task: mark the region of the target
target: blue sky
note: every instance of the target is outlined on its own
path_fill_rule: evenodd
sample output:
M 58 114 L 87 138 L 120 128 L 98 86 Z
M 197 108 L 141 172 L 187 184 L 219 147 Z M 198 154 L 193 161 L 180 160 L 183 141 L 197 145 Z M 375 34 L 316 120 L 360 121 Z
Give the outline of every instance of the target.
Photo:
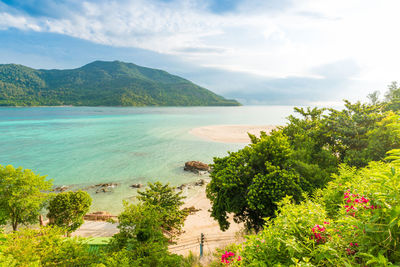
M 295 0 L 113 0 L 2 0 L 0 4 L 0 63 L 18 63 L 37 68 L 75 68 L 95 60 L 119 60 L 162 69 L 184 77 L 217 93 L 237 99 L 246 104 L 293 104 L 297 105 L 336 104 L 343 99 L 363 100 L 367 94 L 375 90 L 384 91 L 388 83 L 399 78 L 398 63 L 400 59 L 397 15 L 400 5 L 399 0 Z

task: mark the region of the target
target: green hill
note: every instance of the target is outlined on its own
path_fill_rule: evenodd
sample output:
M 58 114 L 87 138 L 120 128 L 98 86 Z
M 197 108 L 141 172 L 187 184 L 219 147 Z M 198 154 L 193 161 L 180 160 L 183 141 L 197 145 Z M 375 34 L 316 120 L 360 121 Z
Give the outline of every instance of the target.
M 86 106 L 222 106 L 241 105 L 235 100 L 228 100 L 187 80 L 160 70 L 142 67 L 134 64 L 117 61 L 110 62 L 96 61 L 76 69 L 62 70 L 51 70 L 33 69 L 22 65 L 10 64 L 0 65 L 0 106 L 28 106 L 47 105 L 52 106 L 63 105 Z

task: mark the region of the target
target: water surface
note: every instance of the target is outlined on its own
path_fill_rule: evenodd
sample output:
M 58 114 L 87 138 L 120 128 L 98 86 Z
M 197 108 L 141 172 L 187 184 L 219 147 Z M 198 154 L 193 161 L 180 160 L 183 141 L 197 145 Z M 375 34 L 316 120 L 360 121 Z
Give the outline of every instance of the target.
M 232 124 L 281 125 L 285 123 L 285 117 L 292 113 L 293 108 L 288 106 L 243 106 L 241 107 L 155 107 L 136 108 L 94 107 L 64 107 L 0 108 L 0 164 L 5 165 L 9 164 L 29 169 L 53 179 L 55 185 L 72 185 L 77 188 L 83 188 L 93 184 L 105 182 L 117 182 L 121 184 L 111 193 L 93 194 L 94 202 L 93 209 L 116 211 L 121 208 L 122 199 L 128 199 L 135 195 L 135 190 L 129 188 L 128 184 L 155 181 L 169 182 L 176 185 L 197 180 L 198 176 L 182 171 L 185 161 L 198 160 L 211 163 L 214 156 L 223 156 L 232 151 L 242 148 L 245 144 L 220 143 L 203 140 L 188 133 L 191 128 L 209 125 Z

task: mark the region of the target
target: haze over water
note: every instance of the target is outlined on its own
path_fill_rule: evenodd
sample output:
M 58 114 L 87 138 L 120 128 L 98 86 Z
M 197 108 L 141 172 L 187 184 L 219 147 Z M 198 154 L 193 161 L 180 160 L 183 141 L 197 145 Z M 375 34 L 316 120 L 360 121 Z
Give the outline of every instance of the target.
M 117 182 L 121 184 L 112 193 L 92 194 L 94 198 L 93 210 L 120 210 L 122 200 L 133 196 L 135 191 L 127 185 L 134 183 L 145 183 L 149 181 L 170 182 L 173 186 L 197 180 L 199 176 L 182 171 L 185 161 L 196 160 L 211 163 L 214 156 L 224 156 L 229 151 L 236 151 L 246 144 L 219 143 L 200 139 L 188 133 L 190 129 L 208 125 L 233 124 L 260 125 L 284 125 L 286 117 L 292 113 L 294 107 L 286 106 L 243 106 L 241 107 L 153 107 L 138 108 L 90 107 L 60 107 L 0 108 L 0 165 L 8 165 L 21 166 L 52 179 L 55 185 L 73 185 L 77 188 L 104 182 Z

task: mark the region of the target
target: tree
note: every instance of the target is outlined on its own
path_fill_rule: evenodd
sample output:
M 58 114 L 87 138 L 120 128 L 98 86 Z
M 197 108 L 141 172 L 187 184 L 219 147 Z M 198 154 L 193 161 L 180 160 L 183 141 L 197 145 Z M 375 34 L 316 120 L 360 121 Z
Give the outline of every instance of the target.
M 385 157 L 385 153 L 390 150 L 399 147 L 399 142 L 394 139 L 399 135 L 391 130 L 394 124 L 400 123 L 393 116 L 390 121 L 383 122 L 387 116 L 392 116 L 393 113 L 387 113 L 382 110 L 382 106 L 378 105 L 363 104 L 359 102 L 353 104 L 345 100 L 345 109 L 340 111 L 332 109 L 329 111 L 331 112 L 326 118 L 326 129 L 329 134 L 331 139 L 328 143 L 332 150 L 332 153 L 338 157 L 340 163 L 345 163 L 351 166 L 362 167 L 366 166 L 370 160 L 381 160 Z M 374 137 L 378 138 L 379 134 L 379 140 L 384 141 L 378 145 Z M 387 128 L 390 130 L 383 130 Z
M 379 91 L 375 91 L 367 95 L 368 100 L 369 98 L 370 104 L 375 105 L 379 104 L 379 97 L 380 93 Z
M 221 230 L 225 230 L 229 228 L 228 213 L 234 213 L 234 222 L 244 222 L 248 229 L 260 230 L 263 226 L 265 217 L 273 217 L 277 206 L 275 204 L 287 195 L 292 196 L 299 201 L 302 191 L 300 184 L 302 184 L 301 177 L 291 168 L 289 159 L 292 153 L 287 137 L 283 135 L 281 131 L 277 131 L 268 136 L 263 132 L 260 139 L 250 135 L 252 140 L 252 144 L 236 152 L 231 152 L 227 157 L 221 158 L 214 158 L 213 171 L 211 174 L 212 181 L 207 185 L 207 196 L 212 203 L 211 216 L 218 220 Z
M 124 209 L 118 217 L 119 223 L 118 227 L 120 231 L 114 235 L 109 245 L 111 256 L 106 263 L 107 266 L 119 266 L 123 265 L 128 266 L 180 266 L 181 257 L 175 255 L 171 255 L 168 251 L 168 239 L 164 236 L 162 226 L 164 213 L 160 212 L 159 207 L 142 203 L 135 205 L 124 201 Z
M 324 116 L 326 109 L 310 108 L 305 109 L 301 108 L 294 108 L 296 114 L 288 117 L 289 122 L 286 126 L 282 128 L 282 132 L 286 135 L 293 151 L 291 158 L 293 168 L 303 177 L 305 182 L 309 184 L 307 188 L 303 186 L 306 191 L 311 192 L 313 189 L 322 187 L 330 180 L 331 174 L 336 172 L 338 161 L 337 157 L 332 153 L 330 143 L 331 137 L 326 125 L 326 120 Z
M 180 208 L 184 202 L 182 201 L 185 197 L 181 195 L 181 192 L 176 192 L 174 188 L 168 185 L 170 184 L 163 185 L 159 182 L 153 183 L 148 183 L 148 187 L 144 192 L 138 191 L 139 196 L 136 198 L 144 204 L 152 206 L 157 207 L 159 213 L 162 214 L 161 221 L 161 226 L 165 232 L 169 232 L 169 235 L 173 236 L 175 232 L 179 233 L 183 225 L 184 221 L 188 214 L 187 211 L 183 210 Z
M 90 195 L 87 192 L 79 190 L 81 191 L 73 192 L 71 191 L 67 192 L 59 193 L 54 197 L 50 200 L 48 208 L 49 212 L 47 216 L 50 220 L 50 224 L 56 225 L 67 231 L 68 235 L 72 232 L 79 228 L 84 222 L 83 217 L 89 210 L 92 202 Z
M 0 164 L 0 216 L 2 216 L 4 221 L 10 221 L 13 229 L 16 232 L 18 225 L 38 222 L 39 213 L 43 206 L 45 201 L 48 197 L 48 193 L 44 192 L 51 189 L 52 184 L 52 180 L 46 180 L 46 176 L 41 176 L 34 173 L 28 169 L 23 170 L 21 167 L 16 169 L 10 165 L 4 167 Z

